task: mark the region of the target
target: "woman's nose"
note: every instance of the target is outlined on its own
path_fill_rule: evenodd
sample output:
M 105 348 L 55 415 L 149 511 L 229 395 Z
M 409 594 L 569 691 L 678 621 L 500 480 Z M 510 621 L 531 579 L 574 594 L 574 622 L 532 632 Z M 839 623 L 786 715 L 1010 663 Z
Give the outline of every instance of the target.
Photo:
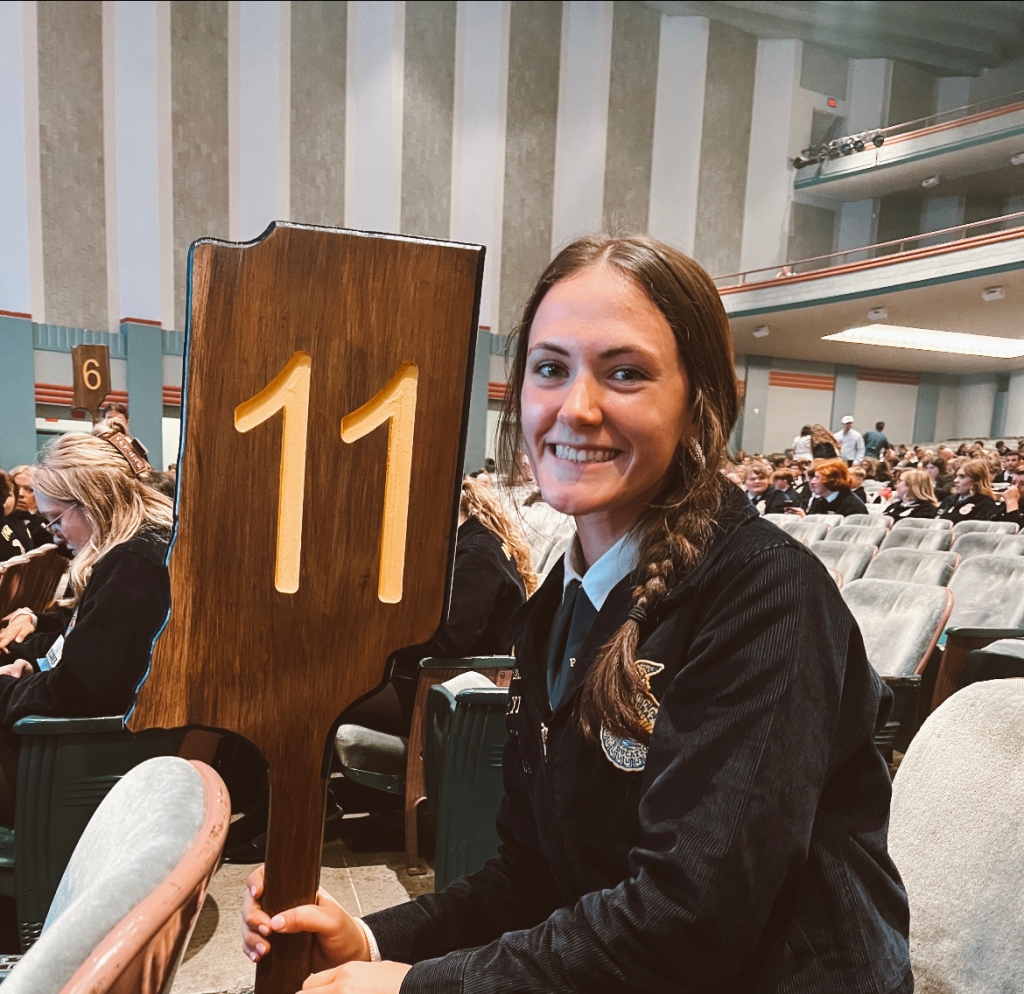
M 595 386 L 591 378 L 585 375 L 577 375 L 573 380 L 563 401 L 559 414 L 559 420 L 568 425 L 595 425 L 601 422 L 601 412 Z

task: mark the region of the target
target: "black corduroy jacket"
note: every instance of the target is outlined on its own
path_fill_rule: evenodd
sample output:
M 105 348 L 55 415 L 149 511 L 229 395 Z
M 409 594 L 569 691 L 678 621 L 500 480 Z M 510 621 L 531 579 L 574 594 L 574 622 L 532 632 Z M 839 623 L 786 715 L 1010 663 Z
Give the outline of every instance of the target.
M 585 671 L 629 609 L 631 582 L 627 578 L 610 592 L 578 657 L 575 681 L 554 714 L 547 701 L 543 644 L 563 591 L 560 564 L 521 612 L 516 630 L 517 669 L 512 683 L 503 769 L 506 793 L 497 816 L 502 849 L 482 870 L 431 896 L 366 917 L 385 958 L 416 964 L 402 983 L 403 994 L 418 992 L 734 992 L 738 994 L 886 994 L 911 992 L 907 897 L 885 847 L 892 786 L 871 736 L 888 715 L 891 696 L 868 664 L 859 630 L 823 566 L 808 550 L 759 516 L 733 487 L 714 542 L 702 564 L 678 584 L 643 631 L 638 664 L 650 688 L 636 706 L 657 711 L 649 749 L 602 732 L 599 742 L 582 735 L 575 708 Z
M 939 514 L 937 505 L 922 501 L 915 501 L 904 503 L 897 499 L 887 506 L 883 512 L 886 516 L 892 517 L 895 521 L 910 518 L 933 519 Z

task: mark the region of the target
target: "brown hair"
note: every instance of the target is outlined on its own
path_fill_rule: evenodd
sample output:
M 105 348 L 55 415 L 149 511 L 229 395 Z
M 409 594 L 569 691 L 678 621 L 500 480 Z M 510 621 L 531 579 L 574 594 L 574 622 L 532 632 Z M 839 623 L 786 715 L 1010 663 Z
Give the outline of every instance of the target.
M 3 505 L 10 496 L 16 493 L 15 485 L 13 481 L 13 476 L 0 468 L 0 519 L 3 519 Z
M 840 459 L 820 459 L 813 462 L 811 472 L 819 477 L 826 488 L 833 492 L 843 488 L 852 489 L 852 481 L 846 463 Z
M 785 480 L 791 485 L 796 481 L 796 474 L 791 468 L 779 468 L 774 471 L 771 476 L 772 483 L 779 480 Z
M 977 493 L 985 494 L 990 497 L 994 497 L 991 485 L 991 477 L 989 465 L 985 459 L 972 459 L 962 463 L 959 467 L 971 480 Z
M 927 471 L 922 469 L 908 469 L 902 472 L 899 480 L 907 486 L 908 496 L 915 500 L 934 505 L 938 503 L 931 478 Z
M 633 590 L 630 616 L 602 649 L 586 676 L 579 705 L 580 726 L 593 737 L 602 726 L 610 733 L 647 743 L 653 727 L 635 705 L 644 688 L 635 664 L 641 621 L 649 617 L 680 578 L 702 560 L 712 535 L 727 483 L 719 472 L 726 457 L 729 436 L 738 414 L 739 403 L 728 319 L 713 281 L 700 265 L 677 250 L 644 234 L 617 238 L 600 234 L 581 237 L 558 253 L 541 276 L 510 339 L 509 348 L 516 348 L 498 434 L 499 465 L 509 474 L 509 485 L 518 483 L 518 455 L 523 448 L 520 399 L 526 370 L 530 328 L 541 302 L 554 285 L 588 269 L 604 265 L 626 278 L 658 308 L 671 328 L 689 381 L 689 406 L 696 435 L 682 441 L 659 493 L 631 529 L 639 551 L 638 584 Z
M 747 478 L 752 475 L 757 475 L 769 481 L 772 477 L 772 469 L 768 464 L 758 461 L 754 461 L 747 467 L 746 474 Z
M 533 567 L 530 547 L 518 526 L 514 522 L 491 485 L 479 479 L 466 476 L 463 480 L 460 502 L 460 513 L 468 518 L 475 518 L 503 542 L 523 581 L 527 595 L 532 594 L 539 584 Z
M 811 436 L 812 446 L 823 444 L 828 444 L 836 448 L 837 443 L 834 435 L 826 428 L 820 424 L 814 424 L 811 429 Z

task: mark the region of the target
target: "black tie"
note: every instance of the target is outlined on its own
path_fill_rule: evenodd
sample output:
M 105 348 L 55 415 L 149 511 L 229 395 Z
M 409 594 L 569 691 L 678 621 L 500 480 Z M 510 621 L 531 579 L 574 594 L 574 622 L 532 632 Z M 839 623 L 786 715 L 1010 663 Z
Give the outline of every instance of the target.
M 567 586 L 561 604 L 553 622 L 548 658 L 547 677 L 550 705 L 554 711 L 565 695 L 575 673 L 578 653 L 597 616 L 598 612 L 582 587 L 581 580 L 572 580 Z

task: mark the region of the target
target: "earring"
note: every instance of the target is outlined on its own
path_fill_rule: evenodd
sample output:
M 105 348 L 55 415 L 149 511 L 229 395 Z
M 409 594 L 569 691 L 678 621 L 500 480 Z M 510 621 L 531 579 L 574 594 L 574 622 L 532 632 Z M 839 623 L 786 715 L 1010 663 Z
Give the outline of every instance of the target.
M 702 468 L 706 468 L 706 460 L 700 443 L 694 438 L 690 438 L 687 442 L 688 447 L 696 460 L 701 464 Z

